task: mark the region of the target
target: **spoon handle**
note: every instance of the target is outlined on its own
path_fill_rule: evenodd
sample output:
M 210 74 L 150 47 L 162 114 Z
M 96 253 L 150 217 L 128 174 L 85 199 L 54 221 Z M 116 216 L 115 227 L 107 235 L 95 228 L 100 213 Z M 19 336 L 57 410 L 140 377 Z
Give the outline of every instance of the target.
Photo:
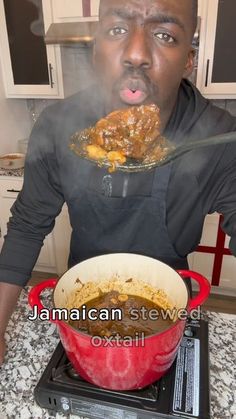
M 157 167 L 163 166 L 174 160 L 184 154 L 190 151 L 203 147 L 214 145 L 224 144 L 229 143 L 236 141 L 236 132 L 226 133 L 206 138 L 206 139 L 188 142 L 188 143 L 178 146 L 174 149 L 167 152 L 166 156 L 162 159 L 158 161 L 154 161 L 147 163 L 141 163 L 137 164 L 137 162 L 133 163 L 126 164 L 120 165 L 117 169 L 122 171 L 133 172 L 139 172 L 148 170 L 153 169 Z
M 232 132 L 213 136 L 202 140 L 192 141 L 185 144 L 178 146 L 174 149 L 169 150 L 166 155 L 162 160 L 145 163 L 136 161 L 132 162 L 128 162 L 124 164 L 117 164 L 116 169 L 125 172 L 140 172 L 153 169 L 167 164 L 173 160 L 190 151 L 203 147 L 214 145 L 226 144 L 227 143 L 236 142 L 236 132 Z M 72 150 L 81 157 L 93 162 L 94 164 L 95 161 L 91 159 L 87 156 L 81 154 L 82 148 L 79 148 L 79 144 L 77 135 L 72 137 L 73 141 L 73 146 Z M 110 162 L 104 161 L 100 161 L 95 163 L 100 165 L 100 167 L 110 168 L 111 166 Z
M 198 140 L 194 142 L 190 142 L 180 146 L 175 149 L 171 152 L 169 156 L 167 155 L 165 160 L 165 164 L 166 163 L 186 153 L 186 152 L 194 150 L 203 147 L 207 147 L 207 146 L 224 144 L 229 143 L 236 141 L 236 132 L 231 132 L 229 133 L 221 134 L 216 136 L 210 137 L 207 138 L 202 140 Z

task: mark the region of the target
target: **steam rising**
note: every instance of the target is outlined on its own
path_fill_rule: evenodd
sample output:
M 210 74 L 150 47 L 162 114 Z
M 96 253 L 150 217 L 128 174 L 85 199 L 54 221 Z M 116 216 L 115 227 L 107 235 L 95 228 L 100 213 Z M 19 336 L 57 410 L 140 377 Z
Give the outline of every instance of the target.
M 44 36 L 45 33 L 44 28 L 44 21 L 42 9 L 39 4 L 39 0 L 28 0 L 28 2 L 32 3 L 35 9 L 36 12 L 37 10 L 37 19 L 32 22 L 30 26 L 31 32 L 36 36 Z

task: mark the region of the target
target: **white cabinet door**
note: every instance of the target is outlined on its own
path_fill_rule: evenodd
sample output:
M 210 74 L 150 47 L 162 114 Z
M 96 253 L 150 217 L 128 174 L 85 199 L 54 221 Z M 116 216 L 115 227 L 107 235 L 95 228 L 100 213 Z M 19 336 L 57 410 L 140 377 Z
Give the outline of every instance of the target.
M 3 243 L 3 238 L 7 232 L 7 225 L 10 215 L 11 215 L 10 210 L 18 194 L 21 189 L 23 184 L 23 179 L 0 179 L 0 206 L 1 210 L 0 215 L 1 239 L 1 246 Z M 54 243 L 52 233 L 46 237 L 43 246 L 35 266 L 34 269 L 35 270 L 47 272 L 56 272 L 56 265 Z
M 21 2 L 17 2 L 13 0 L 0 0 L 0 38 L 1 60 L 6 98 L 60 98 L 64 96 L 60 50 L 58 46 L 45 46 L 44 41 L 44 34 L 48 27 L 49 22 L 52 20 L 52 15 L 51 4 L 49 0 L 42 0 L 42 9 L 39 1 L 29 2 L 25 0 Z
M 226 289 L 234 291 L 236 294 L 236 257 L 234 257 L 230 255 L 224 255 L 222 265 L 221 274 L 220 287 L 224 287 Z
M 236 33 L 235 29 L 236 13 L 236 4 L 235 0 L 219 1 L 221 0 L 205 0 L 201 7 L 201 29 L 199 55 L 198 68 L 197 86 L 204 96 L 214 99 L 223 99 L 227 98 L 236 99 L 236 60 L 235 55 Z
M 10 209 L 19 192 L 22 188 L 22 181 L 21 179 L 13 180 L 14 181 L 1 179 L 0 182 L 0 226 L 1 234 L 0 249 L 1 249 L 3 244 L 4 238 L 7 232 L 7 223 L 9 219 L 10 213 Z
M 197 251 L 189 255 L 188 259 L 191 270 L 198 272 L 205 276 L 211 284 L 212 278 L 212 274 L 214 262 L 214 254 L 198 252 Z M 202 235 L 200 243 L 201 246 L 210 246 L 215 247 L 216 245 L 219 216 L 218 214 L 209 215 L 205 218 Z
M 83 20 L 90 21 L 97 20 L 98 16 L 98 12 L 100 0 L 96 0 L 52 0 L 53 20 L 54 23 L 61 22 L 66 22 L 85 21 Z
M 229 255 L 224 255 L 223 258 L 222 264 L 221 275 L 220 286 L 225 288 L 227 289 L 234 290 L 236 294 L 236 257 Z M 229 243 L 230 239 L 226 234 L 225 243 L 225 248 L 229 248 Z
M 217 237 L 219 222 L 219 216 L 216 212 L 215 214 L 208 215 L 205 220 L 204 225 L 200 246 L 205 246 L 212 249 L 212 252 L 202 252 L 196 251 L 189 255 L 188 258 L 189 265 L 191 270 L 199 272 L 203 275 L 212 283 L 214 268 L 216 261 L 215 259 L 216 255 L 215 249 L 217 245 Z M 220 273 L 220 279 L 219 286 L 214 286 L 213 288 L 214 292 L 231 295 L 236 295 L 236 258 L 232 255 L 222 254 L 222 263 Z M 230 238 L 226 235 L 224 248 L 228 250 L 228 246 Z M 222 253 L 224 251 L 221 249 Z

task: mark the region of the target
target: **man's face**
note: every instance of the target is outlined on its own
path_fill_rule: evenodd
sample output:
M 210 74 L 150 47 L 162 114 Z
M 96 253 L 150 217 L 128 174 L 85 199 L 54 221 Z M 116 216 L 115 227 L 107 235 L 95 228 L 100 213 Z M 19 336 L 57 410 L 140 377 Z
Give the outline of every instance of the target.
M 136 105 L 155 103 L 160 107 L 162 116 L 164 120 L 168 119 L 175 103 L 179 86 L 182 78 L 188 76 L 192 70 L 193 53 L 191 47 L 192 29 L 192 2 L 187 0 L 101 0 L 100 13 L 100 22 L 94 52 L 94 61 L 95 69 L 103 88 L 107 103 L 107 111 Z

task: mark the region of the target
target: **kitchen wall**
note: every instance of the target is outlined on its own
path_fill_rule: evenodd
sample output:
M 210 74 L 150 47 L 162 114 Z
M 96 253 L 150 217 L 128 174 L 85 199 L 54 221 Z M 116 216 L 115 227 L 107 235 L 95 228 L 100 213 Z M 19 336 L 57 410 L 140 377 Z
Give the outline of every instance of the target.
M 214 100 L 212 101 L 215 105 L 227 110 L 233 115 L 236 116 L 236 100 L 230 100 L 224 99 L 226 100 Z
M 63 77 L 63 83 L 64 87 L 65 97 L 72 95 L 78 91 L 87 87 L 94 82 L 94 75 L 92 70 L 91 59 L 91 50 L 87 48 L 83 47 L 67 46 L 61 46 L 62 67 Z M 54 99 L 27 99 L 26 102 L 28 113 L 31 123 L 32 127 L 44 108 L 58 101 Z
M 92 68 L 92 49 L 87 47 L 79 46 L 61 46 L 62 67 L 65 91 L 66 97 L 76 92 L 89 86 L 94 81 L 95 77 Z
M 71 46 L 61 46 L 62 69 L 63 75 L 63 79 L 65 95 L 67 97 L 75 93 L 80 90 L 84 89 L 93 83 L 94 77 L 91 62 L 92 58 L 91 53 L 91 49 L 85 47 Z M 38 100 L 35 100 L 35 112 L 37 116 L 38 116 L 43 108 L 49 103 L 49 104 L 54 102 L 51 100 L 46 100 L 42 101 Z
M 43 109 L 50 104 L 56 102 L 56 100 L 38 99 L 7 99 L 5 96 L 2 74 L 2 70 L 0 65 L 0 122 L 1 126 L 0 133 L 0 154 L 14 152 L 18 151 L 17 145 L 17 141 L 22 138 L 28 138 L 32 128 L 35 122 Z M 80 48 L 71 46 L 61 47 L 64 83 L 66 96 L 68 96 L 86 87 L 92 83 L 93 77 L 91 66 L 91 52 L 83 47 Z
M 0 154 L 18 151 L 17 146 L 17 142 L 19 139 L 28 137 L 31 127 L 31 122 L 29 113 L 27 107 L 27 101 L 23 99 L 6 99 L 4 89 L 3 83 L 1 65 L 0 68 Z

